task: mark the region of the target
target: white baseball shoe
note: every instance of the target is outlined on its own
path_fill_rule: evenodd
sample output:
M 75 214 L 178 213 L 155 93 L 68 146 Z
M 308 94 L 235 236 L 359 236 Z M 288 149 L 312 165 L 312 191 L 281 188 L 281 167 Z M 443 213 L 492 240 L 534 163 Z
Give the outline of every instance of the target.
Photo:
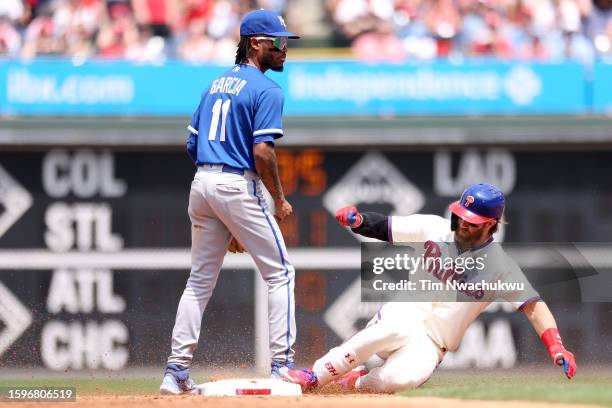
M 160 395 L 175 395 L 191 393 L 195 393 L 195 382 L 189 378 L 189 369 L 182 369 L 175 364 L 168 364 L 164 372 L 164 377 L 160 387 Z

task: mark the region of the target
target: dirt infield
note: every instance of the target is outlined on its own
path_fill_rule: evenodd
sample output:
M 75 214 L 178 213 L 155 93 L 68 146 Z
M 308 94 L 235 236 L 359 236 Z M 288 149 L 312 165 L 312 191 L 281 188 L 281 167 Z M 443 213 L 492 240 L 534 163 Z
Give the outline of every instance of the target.
M 590 405 L 582 405 L 536 402 L 522 401 L 484 401 L 421 397 L 413 398 L 389 395 L 363 394 L 353 395 L 307 395 L 300 397 L 235 397 L 163 396 L 92 396 L 78 397 L 77 402 L 68 405 L 73 408 L 100 408 L 104 407 L 131 408 L 160 408 L 170 406 L 180 408 L 195 408 L 208 407 L 231 408 L 325 408 L 352 407 L 385 408 L 490 408 L 565 408 L 594 407 Z M 45 408 L 67 408 L 66 403 L 44 403 Z M 11 408 L 32 407 L 34 403 L 11 403 Z

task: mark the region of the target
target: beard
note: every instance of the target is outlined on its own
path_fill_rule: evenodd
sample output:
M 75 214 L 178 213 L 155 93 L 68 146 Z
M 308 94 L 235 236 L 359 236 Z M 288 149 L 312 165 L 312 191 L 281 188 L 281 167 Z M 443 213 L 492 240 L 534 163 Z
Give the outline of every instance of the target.
M 471 233 L 467 231 L 459 229 L 455 233 L 454 239 L 464 250 L 469 248 L 473 248 L 478 242 L 478 244 L 484 241 L 488 236 L 488 230 L 485 229 Z
M 455 235 L 455 239 L 461 246 L 465 248 L 469 248 L 473 246 L 475 242 L 477 242 L 479 238 L 478 236 L 470 235 L 461 235 L 456 233 Z
M 273 54 L 269 51 L 264 57 L 262 62 L 264 67 L 273 71 L 278 72 L 283 72 L 284 68 L 284 64 L 283 61 L 276 61 Z

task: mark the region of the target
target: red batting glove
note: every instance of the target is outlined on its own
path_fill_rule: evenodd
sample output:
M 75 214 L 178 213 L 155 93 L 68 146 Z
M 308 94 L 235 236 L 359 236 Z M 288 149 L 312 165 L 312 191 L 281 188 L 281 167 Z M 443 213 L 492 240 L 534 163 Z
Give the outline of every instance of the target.
M 576 373 L 577 367 L 573 353 L 572 353 L 564 348 L 558 329 L 554 328 L 549 328 L 542 333 L 541 338 L 542 341 L 547 348 L 549 354 L 554 363 L 563 367 L 564 372 L 568 379 L 572 379 Z
M 336 219 L 341 225 L 346 226 L 353 228 L 359 227 L 363 223 L 363 218 L 356 208 L 353 206 L 347 206 L 338 210 L 335 215 Z
M 563 353 L 563 357 L 559 358 L 556 362 L 557 365 L 563 366 L 563 370 L 568 379 L 572 379 L 575 374 L 576 374 L 577 368 L 574 355 L 570 351 L 566 350 Z

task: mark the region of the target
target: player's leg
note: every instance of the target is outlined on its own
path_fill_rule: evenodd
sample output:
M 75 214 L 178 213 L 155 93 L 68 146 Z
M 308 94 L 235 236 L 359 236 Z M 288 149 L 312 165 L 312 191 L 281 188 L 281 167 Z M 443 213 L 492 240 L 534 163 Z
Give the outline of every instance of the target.
M 263 198 L 261 184 L 257 179 L 242 178 L 231 174 L 226 174 L 227 184 L 217 186 L 219 196 L 225 199 L 216 201 L 214 209 L 231 232 L 252 256 L 268 288 L 268 308 L 270 349 L 273 367 L 284 366 L 292 367 L 294 353 L 293 346 L 296 334 L 294 292 L 294 269 L 288 258 L 287 251 L 281 232 L 274 217 L 270 212 Z
M 340 378 L 345 374 L 368 361 L 376 354 L 386 356 L 403 346 L 408 340 L 413 327 L 420 324 L 420 315 L 412 303 L 400 303 L 394 304 L 390 303 L 384 305 L 370 321 L 366 327 L 347 340 L 341 345 L 332 349 L 324 356 L 315 362 L 312 369 L 318 380 L 320 386 Z
M 371 369 L 368 374 L 358 378 L 355 383 L 355 388 L 365 391 L 378 392 L 393 392 L 412 389 L 416 388 L 428 380 L 442 359 L 444 354 L 440 348 L 432 341 L 422 327 L 412 333 L 407 343 L 396 351 L 390 354 L 382 366 Z
M 191 252 L 192 269 L 179 304 L 172 336 L 172 352 L 167 362 L 184 368 L 189 367 L 199 338 L 203 313 L 214 290 L 222 263 L 230 237 L 229 231 L 215 215 L 207 201 L 205 192 L 206 186 L 215 175 L 210 173 L 197 173 L 192 184 L 190 195 L 188 212 L 191 222 L 192 241 Z

